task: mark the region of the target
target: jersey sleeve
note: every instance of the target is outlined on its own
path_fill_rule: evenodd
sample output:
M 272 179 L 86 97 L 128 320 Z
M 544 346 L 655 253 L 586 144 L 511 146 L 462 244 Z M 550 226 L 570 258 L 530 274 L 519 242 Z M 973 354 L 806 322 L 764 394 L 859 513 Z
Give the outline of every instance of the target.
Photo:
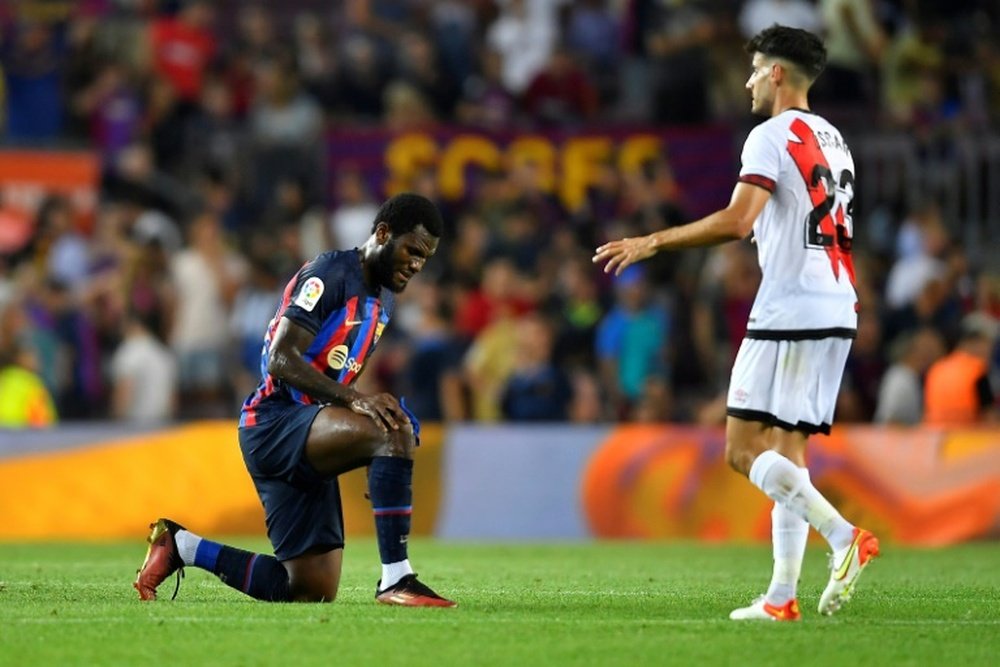
M 782 139 L 777 131 L 777 126 L 772 123 L 763 123 L 752 130 L 748 136 L 742 151 L 739 181 L 761 187 L 773 193 L 775 189 L 780 167 L 780 162 L 782 154 Z
M 303 267 L 297 274 L 289 303 L 282 315 L 315 335 L 329 316 L 345 305 L 343 263 L 336 261 L 334 257 L 322 255 Z

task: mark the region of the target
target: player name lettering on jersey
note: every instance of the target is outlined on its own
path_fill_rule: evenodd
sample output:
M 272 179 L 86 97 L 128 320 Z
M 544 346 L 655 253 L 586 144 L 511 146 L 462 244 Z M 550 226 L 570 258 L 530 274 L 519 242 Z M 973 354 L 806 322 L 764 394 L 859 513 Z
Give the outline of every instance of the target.
M 816 131 L 815 136 L 822 149 L 833 149 L 842 151 L 850 156 L 852 155 L 848 144 L 843 139 L 839 133 L 826 131 Z

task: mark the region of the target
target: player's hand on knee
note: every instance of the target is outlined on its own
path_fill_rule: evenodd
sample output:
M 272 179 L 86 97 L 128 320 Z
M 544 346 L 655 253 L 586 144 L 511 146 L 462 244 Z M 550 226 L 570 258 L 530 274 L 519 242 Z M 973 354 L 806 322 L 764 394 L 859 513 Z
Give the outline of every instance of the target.
M 350 403 L 350 409 L 355 412 L 372 418 L 384 432 L 396 431 L 410 424 L 409 418 L 399 405 L 395 397 L 387 393 L 382 393 L 376 395 L 359 397 Z

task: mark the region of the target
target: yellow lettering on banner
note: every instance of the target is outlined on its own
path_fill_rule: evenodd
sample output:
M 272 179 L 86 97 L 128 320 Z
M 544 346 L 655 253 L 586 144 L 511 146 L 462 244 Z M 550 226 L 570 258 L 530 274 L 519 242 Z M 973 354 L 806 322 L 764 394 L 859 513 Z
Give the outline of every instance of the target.
M 435 169 L 442 196 L 447 199 L 459 199 L 467 193 L 465 170 L 470 165 L 478 165 L 485 169 L 504 168 L 512 172 L 530 163 L 539 189 L 548 193 L 557 193 L 564 205 L 572 211 L 585 203 L 587 190 L 603 181 L 611 168 L 626 174 L 639 170 L 643 164 L 660 158 L 663 151 L 662 138 L 652 134 L 637 134 L 624 139 L 616 150 L 615 140 L 607 136 L 593 136 L 570 138 L 560 148 L 549 138 L 539 135 L 518 136 L 505 148 L 495 140 L 484 135 L 462 134 L 442 144 L 431 135 L 423 133 L 409 133 L 392 140 L 386 147 L 385 162 L 389 172 L 385 188 L 388 195 L 411 189 L 414 177 L 423 170 Z
M 399 137 L 391 141 L 385 151 L 385 162 L 389 172 L 385 187 L 386 194 L 390 196 L 408 190 L 414 176 L 421 170 L 435 166 L 439 155 L 439 148 L 437 143 L 430 135 L 419 133 L 411 133 Z
M 540 136 L 526 136 L 514 140 L 510 145 L 507 152 L 508 168 L 512 170 L 530 162 L 536 170 L 537 184 L 540 190 L 550 193 L 555 190 L 556 178 L 556 165 L 557 151 L 551 140 Z
M 606 137 L 582 137 L 568 140 L 563 150 L 562 161 L 562 179 L 560 195 L 564 205 L 570 210 L 576 210 L 584 203 L 588 187 L 600 183 L 602 171 L 605 171 L 612 156 L 612 141 Z
M 654 135 L 635 135 L 626 139 L 619 150 L 618 161 L 618 167 L 623 174 L 629 174 L 640 170 L 643 164 L 661 158 L 662 147 L 660 138 Z
M 491 170 L 500 167 L 500 150 L 494 142 L 484 137 L 476 135 L 462 135 L 455 138 L 445 149 L 441 157 L 439 172 L 439 185 L 441 193 L 445 198 L 454 199 L 461 197 L 466 192 L 465 173 L 465 167 L 470 164 L 476 164 Z

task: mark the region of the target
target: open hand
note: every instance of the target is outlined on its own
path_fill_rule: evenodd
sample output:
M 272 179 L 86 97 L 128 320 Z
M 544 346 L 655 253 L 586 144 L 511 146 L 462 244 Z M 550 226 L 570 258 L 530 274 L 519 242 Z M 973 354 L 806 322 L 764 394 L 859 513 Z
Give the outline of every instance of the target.
M 399 404 L 395 397 L 387 393 L 380 394 L 360 396 L 352 401 L 349 406 L 353 412 L 371 417 L 385 432 L 398 430 L 411 422 Z
M 615 275 L 620 275 L 625 268 L 633 264 L 653 256 L 656 252 L 651 239 L 647 236 L 627 238 L 607 243 L 597 248 L 592 260 L 595 263 L 608 262 L 604 268 L 605 274 L 614 271 Z

